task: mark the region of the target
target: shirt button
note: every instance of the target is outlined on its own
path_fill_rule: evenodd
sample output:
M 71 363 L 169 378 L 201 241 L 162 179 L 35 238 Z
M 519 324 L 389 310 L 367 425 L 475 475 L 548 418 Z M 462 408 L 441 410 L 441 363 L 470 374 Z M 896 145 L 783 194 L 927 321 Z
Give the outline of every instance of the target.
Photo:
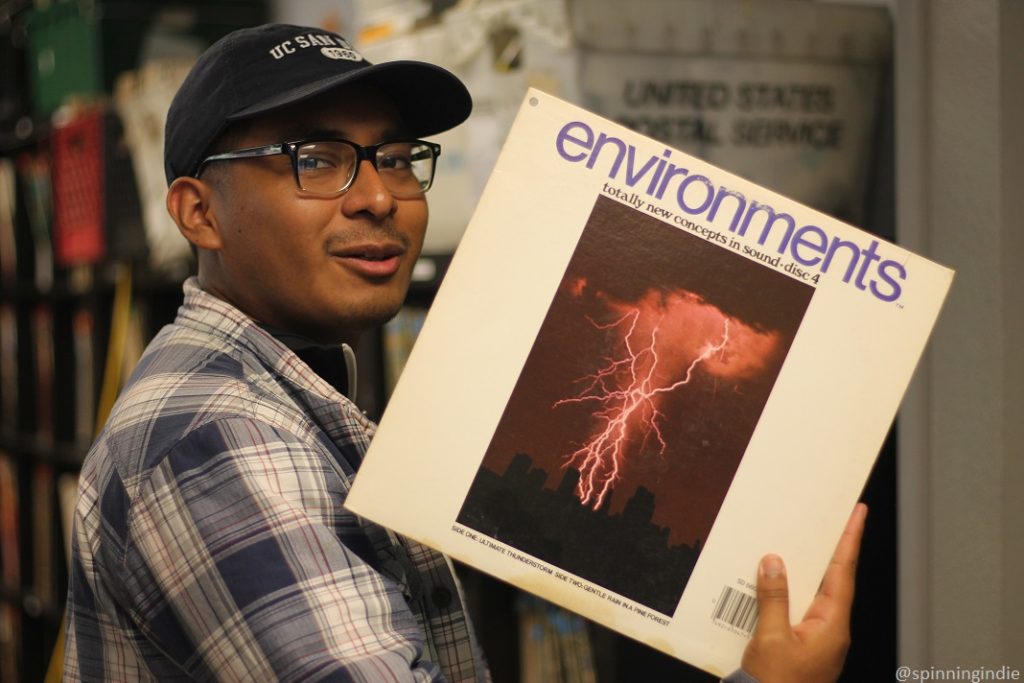
M 452 592 L 443 586 L 439 586 L 434 588 L 431 594 L 431 600 L 435 606 L 441 609 L 447 608 L 452 603 Z

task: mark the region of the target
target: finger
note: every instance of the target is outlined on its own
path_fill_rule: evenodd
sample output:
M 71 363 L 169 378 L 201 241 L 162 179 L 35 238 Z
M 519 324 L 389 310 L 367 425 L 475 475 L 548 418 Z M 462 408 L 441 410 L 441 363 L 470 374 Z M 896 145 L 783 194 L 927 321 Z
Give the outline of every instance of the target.
M 839 609 L 845 614 L 849 611 L 853 598 L 857 563 L 864 530 L 867 508 L 863 503 L 858 503 L 853 510 L 827 569 L 820 588 L 819 595 L 812 604 L 807 616 L 815 616 L 815 611 L 827 609 Z
M 785 566 L 781 558 L 773 553 L 763 557 L 759 567 L 757 585 L 757 595 L 759 615 L 756 629 L 756 633 L 786 632 L 790 631 L 788 583 Z

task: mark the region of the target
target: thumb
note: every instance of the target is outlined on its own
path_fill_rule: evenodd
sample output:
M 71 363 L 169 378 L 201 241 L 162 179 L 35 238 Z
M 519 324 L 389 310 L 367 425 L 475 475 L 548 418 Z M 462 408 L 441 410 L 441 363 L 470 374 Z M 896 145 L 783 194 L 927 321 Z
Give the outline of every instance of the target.
M 788 582 L 784 563 L 779 555 L 769 554 L 762 559 L 759 567 L 757 585 L 757 595 L 759 614 L 756 632 L 760 634 L 775 633 L 789 633 L 791 626 L 789 617 Z

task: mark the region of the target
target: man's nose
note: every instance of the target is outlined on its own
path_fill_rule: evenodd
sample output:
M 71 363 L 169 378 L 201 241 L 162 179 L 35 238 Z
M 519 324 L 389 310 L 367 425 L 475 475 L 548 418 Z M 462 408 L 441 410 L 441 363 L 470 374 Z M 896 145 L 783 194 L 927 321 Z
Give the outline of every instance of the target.
M 395 199 L 372 162 L 365 158 L 360 164 L 357 175 L 348 191 L 343 196 L 343 208 L 347 215 L 362 212 L 367 212 L 379 218 L 383 218 L 393 212 L 395 208 Z

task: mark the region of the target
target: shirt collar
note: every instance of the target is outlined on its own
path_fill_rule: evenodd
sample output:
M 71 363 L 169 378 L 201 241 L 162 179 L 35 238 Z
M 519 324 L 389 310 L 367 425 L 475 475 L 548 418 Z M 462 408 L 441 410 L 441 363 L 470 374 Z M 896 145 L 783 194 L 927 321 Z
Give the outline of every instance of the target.
M 330 384 L 343 395 L 354 401 L 356 384 L 355 379 L 355 356 L 348 344 L 325 345 L 298 334 L 262 323 L 256 323 L 264 330 L 292 351 L 323 379 Z

